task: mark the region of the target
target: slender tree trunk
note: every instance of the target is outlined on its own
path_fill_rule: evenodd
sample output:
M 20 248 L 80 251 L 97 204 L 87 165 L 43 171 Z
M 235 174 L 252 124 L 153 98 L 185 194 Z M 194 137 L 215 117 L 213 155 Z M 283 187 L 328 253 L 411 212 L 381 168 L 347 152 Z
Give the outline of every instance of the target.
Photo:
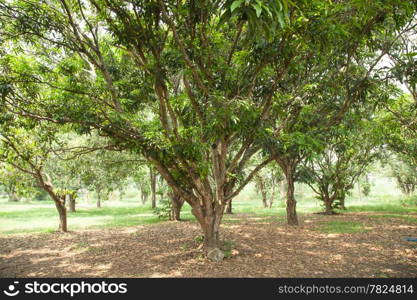
M 75 204 L 75 198 L 71 195 L 65 195 L 69 197 L 67 199 L 69 203 L 69 211 L 72 212 L 76 212 L 75 206 L 76 202 Z
M 362 202 L 362 197 L 361 186 L 359 180 L 357 182 L 357 186 L 359 198 L 360 202 Z
M 265 185 L 264 180 L 261 175 L 257 175 L 256 180 L 257 178 L 257 185 L 261 193 L 262 200 L 263 204 L 263 207 L 266 208 L 268 207 L 267 200 L 267 194 Z
M 280 184 L 280 197 L 282 201 L 285 201 L 286 197 L 286 181 L 287 180 L 283 179 Z
M 151 187 L 151 192 L 152 208 L 156 208 L 156 174 L 155 172 L 151 167 L 150 171 Z
M 53 185 L 52 184 L 50 177 L 46 174 L 47 180 L 45 181 L 40 170 L 37 170 L 37 179 L 41 187 L 47 192 L 54 202 L 58 212 L 60 221 L 59 226 L 59 230 L 63 232 L 67 232 L 68 231 L 67 226 L 67 213 L 65 203 L 65 198 L 61 199 L 55 194 Z
M 12 191 L 9 195 L 8 201 L 11 202 L 17 202 L 19 201 L 19 197 L 18 197 L 16 192 L 14 191 Z
M 272 208 L 273 203 L 274 203 L 276 192 L 275 186 L 275 182 L 274 182 L 272 187 L 269 203 L 269 208 Z
M 267 194 L 265 190 L 263 190 L 261 191 L 262 199 L 262 200 L 264 208 L 267 208 L 268 207 L 267 198 Z
M 97 208 L 101 208 L 101 192 L 97 192 L 97 200 L 96 204 Z
M 227 205 L 226 208 L 226 212 L 224 213 L 228 214 L 232 214 L 232 201 L 230 200 Z
M 148 197 L 148 192 L 146 191 L 146 187 L 142 184 L 139 185 L 140 189 L 141 197 L 142 204 L 143 206 L 146 202 Z
M 296 200 L 294 194 L 294 176 L 293 171 L 289 166 L 286 170 L 285 174 L 287 181 L 287 195 L 286 193 L 287 198 L 286 203 L 287 219 L 287 223 L 290 225 L 298 225 L 298 219 L 296 211 Z

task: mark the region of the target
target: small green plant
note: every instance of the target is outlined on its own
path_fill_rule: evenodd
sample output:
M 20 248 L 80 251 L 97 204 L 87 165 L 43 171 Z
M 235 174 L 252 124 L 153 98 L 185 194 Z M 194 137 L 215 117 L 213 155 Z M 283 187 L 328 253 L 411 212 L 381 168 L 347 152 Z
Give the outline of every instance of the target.
M 224 241 L 223 245 L 223 249 L 222 249 L 224 253 L 226 259 L 232 257 L 232 252 L 234 248 L 235 244 L 231 241 Z
M 200 244 L 204 242 L 204 237 L 203 235 L 199 235 L 195 237 L 194 240 L 196 243 Z
M 165 200 L 160 201 L 159 206 L 153 209 L 153 213 L 160 219 L 166 219 L 164 220 L 170 219 L 172 210 L 171 201 L 167 199 L 163 199 Z
M 81 248 L 87 248 L 89 247 L 89 243 L 84 241 L 80 242 L 79 241 L 76 245 L 76 248 L 80 249 Z
M 95 253 L 99 253 L 101 250 L 101 248 L 97 247 L 88 247 L 87 250 L 88 252 Z
M 417 206 L 417 195 L 413 195 L 411 196 L 401 200 L 400 202 L 402 206 L 409 207 Z

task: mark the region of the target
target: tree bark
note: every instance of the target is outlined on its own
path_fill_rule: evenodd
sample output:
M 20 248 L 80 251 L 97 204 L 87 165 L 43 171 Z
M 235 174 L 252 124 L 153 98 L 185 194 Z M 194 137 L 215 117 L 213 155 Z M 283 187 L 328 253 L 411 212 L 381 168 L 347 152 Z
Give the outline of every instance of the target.
M 151 168 L 150 169 L 151 188 L 151 194 L 152 204 L 152 208 L 156 208 L 156 172 Z
M 230 200 L 227 205 L 226 208 L 226 212 L 224 213 L 228 214 L 232 214 L 232 201 Z
M 208 253 L 212 250 L 216 249 L 220 249 L 220 237 L 219 233 L 220 225 L 222 218 L 224 212 L 225 206 L 220 204 L 214 204 L 215 206 L 214 210 L 210 211 L 205 215 L 201 207 L 192 208 L 192 212 L 199 222 L 204 234 L 204 242 L 203 244 L 205 252 Z
M 286 196 L 286 180 L 284 179 L 282 179 L 280 185 L 280 196 L 283 202 L 284 200 L 285 202 Z
M 296 200 L 294 194 L 294 169 L 293 169 L 290 164 L 284 171 L 287 183 L 286 203 L 287 221 L 288 225 L 298 225 L 298 219 L 296 211 Z
M 65 205 L 62 201 L 58 200 L 59 201 L 54 201 L 58 212 L 59 214 L 60 223 L 59 226 L 59 230 L 63 232 L 67 232 L 67 213 Z
M 46 175 L 48 179 L 45 181 L 40 170 L 38 170 L 37 173 L 37 178 L 40 185 L 49 195 L 53 200 L 57 209 L 59 216 L 60 221 L 59 226 L 59 231 L 66 232 L 68 231 L 67 226 L 67 215 L 65 203 L 65 199 L 66 198 L 62 199 L 55 194 L 53 186 L 51 180 L 48 175 Z
M 328 197 L 324 197 L 323 201 L 325 206 L 325 212 L 323 212 L 327 215 L 331 215 L 334 214 L 333 208 L 332 206 L 332 202 L 330 198 Z
M 275 182 L 274 182 L 272 187 L 271 192 L 269 203 L 269 208 L 272 208 L 273 203 L 274 203 L 276 192 L 275 186 Z
M 138 186 L 140 186 L 140 190 L 141 196 L 142 205 L 144 205 L 146 202 L 148 198 L 148 191 L 147 191 L 145 186 L 142 183 Z
M 169 195 L 171 200 L 171 214 L 170 219 L 173 221 L 180 221 L 180 215 L 181 209 L 184 203 L 184 199 L 182 199 L 182 197 L 176 193 L 172 191 L 168 193 L 170 194 Z
M 75 206 L 76 202 L 75 204 L 75 198 L 71 195 L 66 195 L 68 196 L 67 200 L 68 198 L 69 206 L 69 211 L 72 212 L 76 212 Z
M 96 204 L 97 208 L 101 208 L 101 192 L 97 192 L 97 200 Z
M 263 207 L 266 208 L 268 207 L 267 198 L 267 193 L 265 185 L 264 180 L 261 175 L 257 175 L 256 180 L 257 178 L 257 185 L 261 193 L 262 200 L 263 204 Z

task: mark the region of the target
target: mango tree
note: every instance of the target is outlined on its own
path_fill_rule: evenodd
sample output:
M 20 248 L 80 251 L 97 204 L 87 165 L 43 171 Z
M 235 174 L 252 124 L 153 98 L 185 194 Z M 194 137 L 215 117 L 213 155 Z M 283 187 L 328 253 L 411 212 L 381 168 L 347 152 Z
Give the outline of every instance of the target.
M 48 127 L 30 126 L 30 131 L 22 124 L 15 118 L 9 116 L 9 122 L 2 122 L 0 125 L 0 161 L 9 165 L 19 171 L 32 177 L 36 182 L 39 187 L 46 191 L 54 202 L 59 215 L 59 230 L 63 232 L 67 232 L 67 213 L 65 205 L 65 200 L 58 194 L 56 189 L 53 185 L 51 178 L 44 170 L 45 163 L 53 154 L 53 149 L 58 145 L 55 141 L 55 130 Z

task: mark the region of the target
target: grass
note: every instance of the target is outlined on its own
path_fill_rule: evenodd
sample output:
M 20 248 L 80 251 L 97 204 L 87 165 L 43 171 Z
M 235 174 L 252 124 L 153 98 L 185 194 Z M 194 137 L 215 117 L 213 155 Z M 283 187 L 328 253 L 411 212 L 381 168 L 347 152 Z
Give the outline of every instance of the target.
M 323 224 L 318 227 L 318 230 L 324 233 L 331 234 L 341 234 L 350 233 L 365 232 L 366 230 L 363 224 L 359 222 L 339 221 L 330 221 Z
M 153 214 L 150 204 L 141 205 L 136 197 L 121 201 L 112 201 L 104 202 L 102 208 L 96 208 L 94 204 L 80 200 L 76 208 L 78 212 L 72 213 L 68 212 L 68 226 L 70 230 L 97 228 L 113 228 L 134 226 L 158 223 L 163 221 Z M 28 233 L 32 232 L 49 233 L 54 232 L 58 226 L 58 217 L 53 201 L 8 202 L 0 199 L 0 234 Z M 417 206 L 405 206 L 402 198 L 390 196 L 377 196 L 359 200 L 355 198 L 347 199 L 348 210 L 341 212 L 381 212 L 385 214 L 373 216 L 380 218 L 400 218 L 411 223 L 417 223 L 417 219 L 408 214 L 417 212 Z M 281 220 L 285 221 L 286 211 L 282 200 L 277 200 L 272 208 L 263 208 L 259 197 L 253 192 L 244 192 L 233 201 L 233 214 L 244 214 L 262 219 L 277 217 Z M 359 224 L 347 224 L 336 221 L 320 227 L 323 232 L 334 233 L 342 233 L 357 232 L 363 230 L 363 226 Z M 297 211 L 299 215 L 321 211 L 322 209 L 319 203 L 307 195 L 297 202 Z M 195 222 L 195 218 L 191 213 L 190 205 L 185 204 L 181 213 L 182 219 Z M 230 224 L 240 221 L 233 215 L 224 215 L 224 223 Z
M 369 217 L 376 218 L 395 218 L 400 219 L 408 223 L 417 224 L 417 218 L 412 216 L 400 214 L 381 214 L 379 215 L 372 215 Z
M 98 228 L 112 228 L 133 226 L 156 223 L 161 221 L 152 213 L 152 209 L 149 205 L 141 206 L 136 204 L 119 202 L 110 202 L 100 209 L 83 203 L 78 205 L 76 213 L 68 212 L 68 222 L 69 230 L 75 229 Z M 40 202 L 17 203 L 5 202 L 0 203 L 0 233 L 4 234 L 42 232 L 46 233 L 55 231 L 58 226 L 58 218 L 56 210 L 53 203 L 49 201 L 44 201 Z

